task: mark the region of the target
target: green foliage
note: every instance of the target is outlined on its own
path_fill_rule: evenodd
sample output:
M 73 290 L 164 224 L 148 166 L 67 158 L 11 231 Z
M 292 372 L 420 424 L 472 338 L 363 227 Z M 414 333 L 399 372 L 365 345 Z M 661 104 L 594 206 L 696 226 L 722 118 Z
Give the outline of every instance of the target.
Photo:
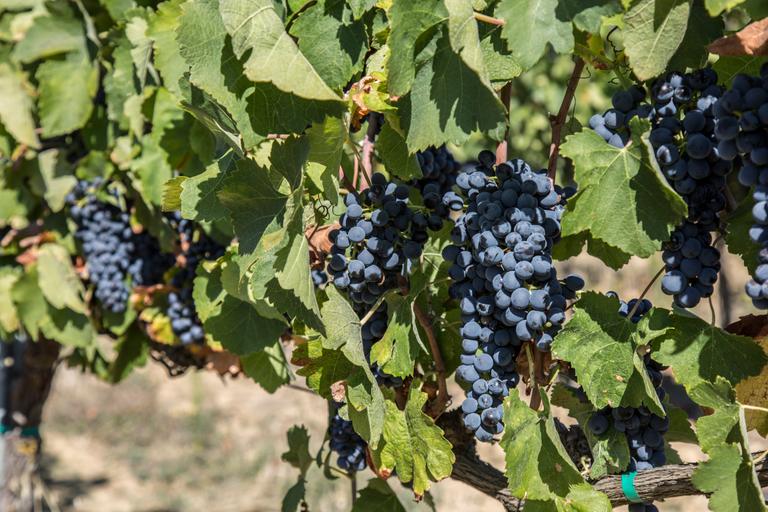
M 452 221 L 429 233 L 424 254 L 385 296 L 389 322 L 383 336 L 372 343 L 366 317 L 334 285 L 314 286 L 311 272 L 326 267 L 329 233 L 344 214 L 347 194 L 364 192 L 368 166 L 400 183 L 423 178 L 417 151 L 448 144 L 460 163 L 506 139 L 509 159 L 520 156 L 541 166 L 548 159 L 553 128 L 575 57 L 587 62 L 562 130 L 561 158 L 552 169 L 559 184 L 578 184 L 578 193 L 568 201 L 554 255 L 562 260 L 586 251 L 614 270 L 659 252 L 686 215 L 685 203 L 661 174 L 649 141 L 649 122 L 632 120 L 630 144 L 617 149 L 584 125 L 594 112 L 606 110 L 615 87 L 712 62 L 725 86 L 740 72 L 756 74 L 766 59 L 753 56 L 711 56 L 706 48 L 714 40 L 768 14 L 757 0 L 426 0 L 422 1 L 328 0 L 176 0 L 125 2 L 10 2 L 0 8 L 0 335 L 24 330 L 33 339 L 51 339 L 65 346 L 68 362 L 116 384 L 159 352 L 182 369 L 193 366 L 241 372 L 269 393 L 299 379 L 322 398 L 344 403 L 339 410 L 368 445 L 370 459 L 381 475 L 393 473 L 419 497 L 454 471 L 456 433 L 437 426 L 438 386 L 459 366 L 461 313 L 448 289 L 447 268 L 440 255 L 451 238 Z M 582 473 L 571 462 L 551 417 L 550 400 L 583 426 L 603 406 L 645 407 L 671 420 L 666 442 L 698 443 L 709 459 L 697 468 L 692 482 L 710 497 L 711 510 L 764 510 L 747 437 L 747 427 L 766 433 L 764 418 L 745 415 L 739 400 L 759 400 L 768 357 L 760 344 L 679 310 L 655 308 L 636 324 L 618 315 L 618 300 L 593 292 L 583 292 L 552 347 L 553 369 L 575 374 L 586 398 L 560 382 L 544 388 L 541 410 L 533 410 L 512 392 L 504 404 L 506 429 L 501 440 L 510 492 L 532 511 L 608 511 L 610 500 L 591 485 L 595 479 L 625 471 L 631 459 L 626 436 L 614 431 L 598 436 L 584 428 L 594 462 Z M 126 312 L 112 313 L 101 308 L 75 227 L 69 195 L 79 180 L 102 180 L 95 197 L 126 212 L 134 232 L 155 236 L 162 251 L 176 256 L 159 285 L 139 287 L 126 276 L 131 295 Z M 192 312 L 205 332 L 205 343 L 183 347 L 168 310 L 190 244 L 205 238 L 225 246 L 221 256 L 190 269 Z M 709 414 L 691 424 L 683 412 L 657 396 L 643 361 L 649 351 Z M 305 503 L 311 466 L 324 458 L 311 454 L 307 429 L 293 427 L 283 459 L 300 471 L 281 508 L 294 511 Z M 757 248 L 747 237 L 752 200 L 723 216 L 726 246 L 753 270 Z M 351 510 L 406 510 L 392 488 L 394 480 L 370 479 Z M 405 380 L 395 391 L 379 386 L 374 370 Z M 178 234 L 179 217 L 193 225 L 190 241 Z M 410 202 L 415 212 L 428 210 L 414 190 Z M 523 350 L 517 361 L 521 372 L 531 364 Z M 749 192 L 728 180 L 737 198 Z M 670 462 L 678 456 L 666 445 Z

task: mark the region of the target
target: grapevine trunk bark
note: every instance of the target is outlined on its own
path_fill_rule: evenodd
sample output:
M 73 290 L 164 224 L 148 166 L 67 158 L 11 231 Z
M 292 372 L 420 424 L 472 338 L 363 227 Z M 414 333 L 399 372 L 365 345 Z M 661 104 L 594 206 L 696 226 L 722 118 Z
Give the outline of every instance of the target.
M 9 373 L 9 378 L 2 378 L 2 392 L 5 412 L 2 424 L 7 431 L 0 439 L 0 512 L 31 512 L 42 509 L 41 505 L 43 490 L 40 485 L 39 469 L 40 447 L 40 437 L 35 433 L 41 422 L 43 406 L 49 393 L 59 351 L 59 344 L 50 341 L 6 344 L 6 349 L 10 346 L 24 346 L 24 350 L 15 350 L 6 353 L 0 373 L 4 374 Z

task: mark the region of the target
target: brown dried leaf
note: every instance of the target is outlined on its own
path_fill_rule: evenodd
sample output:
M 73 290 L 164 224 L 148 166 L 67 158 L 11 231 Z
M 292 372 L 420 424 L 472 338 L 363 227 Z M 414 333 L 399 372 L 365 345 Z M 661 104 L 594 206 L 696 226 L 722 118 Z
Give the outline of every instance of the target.
M 748 25 L 743 29 L 735 34 L 717 39 L 708 46 L 708 50 L 712 53 L 724 56 L 751 56 L 768 55 L 768 18 L 754 22 Z
M 767 365 L 759 375 L 747 379 L 737 384 L 736 389 L 737 398 L 740 403 L 761 407 L 768 407 L 768 367 Z M 754 338 L 762 347 L 764 351 L 768 352 L 768 316 L 764 315 L 759 316 L 749 315 L 730 325 L 725 329 L 730 332 Z M 748 429 L 755 429 L 763 436 L 768 435 L 768 414 L 760 411 L 746 410 L 746 417 Z

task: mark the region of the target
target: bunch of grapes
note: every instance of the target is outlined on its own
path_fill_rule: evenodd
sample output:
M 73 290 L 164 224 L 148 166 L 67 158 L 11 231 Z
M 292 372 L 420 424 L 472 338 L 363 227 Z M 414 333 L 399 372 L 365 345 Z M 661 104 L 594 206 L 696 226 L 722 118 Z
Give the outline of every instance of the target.
M 573 463 L 577 468 L 586 469 L 592 465 L 593 457 L 588 441 L 584 432 L 578 424 L 571 425 L 570 427 L 562 423 L 559 419 L 554 418 L 555 426 L 561 441 Z
M 325 269 L 317 269 L 313 268 L 311 271 L 311 276 L 313 283 L 315 287 L 319 288 L 325 285 L 328 281 L 328 275 Z
M 416 153 L 424 177 L 413 181 L 412 186 L 420 191 L 424 204 L 432 213 L 427 219 L 431 229 L 438 230 L 442 227 L 442 219 L 448 218 L 451 211 L 460 211 L 463 206 L 463 199 L 452 190 L 461 166 L 444 145 L 438 148 L 432 147 Z
M 372 186 L 359 196 L 351 191 L 345 198 L 347 210 L 340 218 L 341 227 L 331 232 L 330 237 L 333 244 L 328 265 L 335 287 L 347 293 L 356 312 L 362 319 L 385 292 L 399 286 L 399 279 L 408 275 L 414 263 L 420 259 L 431 226 L 428 216 L 411 208 L 409 204 L 410 186 L 388 181 L 383 174 L 373 173 Z M 363 328 L 364 346 L 368 355 L 371 346 L 383 336 L 387 323 L 387 305 L 383 304 Z M 398 378 L 390 380 L 378 369 L 374 367 L 381 383 L 398 385 L 403 382 Z
M 551 248 L 559 236 L 563 198 L 544 171 L 535 172 L 521 159 L 494 166 L 496 156 L 488 151 L 482 151 L 477 168 L 458 175 L 457 184 L 468 198 L 468 209 L 457 221 L 451 235 L 454 244 L 444 248 L 443 258 L 451 264 L 449 274 L 453 281 L 450 290 L 452 297 L 460 301 L 462 346 L 461 364 L 457 370 L 457 379 L 469 390 L 462 406 L 465 424 L 480 441 L 488 441 L 503 430 L 501 402 L 520 381 L 515 364 L 523 342 L 533 342 L 541 351 L 548 351 L 554 336 L 565 319 L 566 300 L 585 284 L 576 276 L 569 276 L 564 283 L 559 282 L 551 258 Z
M 708 230 L 700 224 L 686 222 L 673 232 L 671 240 L 666 245 L 662 255 L 666 271 L 661 283 L 663 292 L 674 297 L 675 304 L 684 308 L 691 308 L 697 305 L 701 299 L 711 296 L 714 290 L 713 286 L 717 279 L 720 268 L 720 252 L 712 246 L 712 237 Z
M 336 412 L 331 419 L 328 431 L 330 442 L 330 449 L 338 455 L 337 464 L 341 469 L 350 472 L 362 471 L 367 466 L 366 457 L 366 453 L 367 443 L 354 431 L 352 422 L 344 419 Z
M 171 218 L 171 223 L 179 234 L 181 249 L 181 254 L 178 259 L 182 264 L 173 276 L 170 283 L 174 290 L 168 294 L 169 305 L 168 314 L 173 332 L 179 339 L 183 345 L 200 344 L 204 343 L 205 335 L 201 322 L 197 314 L 193 297 L 193 285 L 196 272 L 199 263 L 205 260 L 216 260 L 224 254 L 226 248 L 195 227 L 193 222 L 182 218 L 177 214 Z
M 169 268 L 173 257 L 161 253 L 156 240 L 146 232 L 135 234 L 131 228 L 129 213 L 113 203 L 99 200 L 95 194 L 103 183 L 101 179 L 90 181 L 79 181 L 66 199 L 70 209 L 70 214 L 77 226 L 75 237 L 80 243 L 88 272 L 88 278 L 95 288 L 95 297 L 106 310 L 115 313 L 121 313 L 126 310 L 130 292 L 128 277 L 134 285 L 144 286 L 161 282 L 163 273 Z M 111 195 L 117 200 L 117 193 L 113 191 Z
M 725 92 L 714 110 L 716 121 L 715 134 L 719 142 L 717 148 L 722 157 L 731 160 L 741 157 L 742 165 L 738 177 L 743 186 L 753 187 L 753 198 L 755 202 L 752 213 L 755 224 L 749 230 L 750 240 L 762 246 L 759 256 L 759 265 L 751 279 L 746 286 L 746 292 L 758 309 L 768 309 L 768 265 L 768 202 L 768 121 L 768 64 L 764 64 L 760 71 L 760 77 L 754 77 L 742 74 L 736 75 L 733 79 L 731 89 Z
M 588 125 L 609 144 L 615 147 L 622 148 L 626 146 L 630 139 L 631 135 L 629 127 L 629 122 L 634 116 L 642 119 L 653 120 L 655 116 L 655 112 L 652 106 L 644 102 L 646 95 L 645 90 L 639 86 L 633 86 L 628 89 L 617 92 L 612 98 L 613 107 L 602 114 L 595 114 L 589 120 Z
M 669 429 L 669 417 L 660 417 L 654 414 L 645 405 L 638 408 L 624 407 L 605 407 L 591 416 L 587 426 L 594 435 L 601 436 L 611 428 L 625 434 L 630 450 L 630 458 L 629 471 L 641 471 L 663 466 L 666 462 L 664 435 Z M 649 301 L 634 299 L 628 302 L 621 301 L 619 313 L 625 317 L 635 309 L 630 320 L 636 324 L 652 307 Z M 662 387 L 662 373 L 663 367 L 646 354 L 644 361 L 646 370 L 660 401 L 664 399 L 665 393 Z M 634 504 L 630 509 L 634 512 L 657 512 L 656 506 L 648 503 Z M 616 296 L 615 292 L 608 295 Z

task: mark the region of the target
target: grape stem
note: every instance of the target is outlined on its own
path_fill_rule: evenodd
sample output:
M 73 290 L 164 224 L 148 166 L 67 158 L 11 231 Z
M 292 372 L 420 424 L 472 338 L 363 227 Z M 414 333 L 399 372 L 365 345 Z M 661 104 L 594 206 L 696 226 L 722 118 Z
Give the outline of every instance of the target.
M 758 412 L 768 413 L 768 408 L 767 408 L 756 406 L 745 404 L 740 404 L 743 409 L 749 410 L 760 411 Z
M 543 353 L 535 349 L 532 351 L 530 342 L 525 345 L 526 354 L 528 361 L 529 374 L 530 384 L 532 388 L 531 396 L 529 405 L 531 409 L 538 410 L 541 403 L 541 391 L 539 385 L 539 376 L 543 374 L 543 364 L 544 362 Z
M 364 167 L 363 160 L 358 147 L 355 142 L 348 138 L 347 141 L 348 144 L 351 148 L 355 156 L 355 163 L 361 167 Z M 369 188 L 372 187 L 370 177 L 363 168 L 361 173 Z
M 433 355 L 435 370 L 437 375 L 438 391 L 437 396 L 430 406 L 430 416 L 437 418 L 444 412 L 449 399 L 446 381 L 446 370 L 445 365 L 437 339 L 428 316 L 417 303 L 413 303 L 413 310 L 420 325 L 426 334 L 430 349 Z
M 350 472 L 349 476 L 350 480 L 351 501 L 353 506 L 355 504 L 357 496 L 357 486 L 356 475 L 354 472 Z
M 571 76 L 568 81 L 562 102 L 558 112 L 556 116 L 550 118 L 552 132 L 552 136 L 549 153 L 548 170 L 548 176 L 554 181 L 556 175 L 557 161 L 559 154 L 559 149 L 561 142 L 561 134 L 579 81 L 585 64 L 582 58 L 577 56 L 574 60 L 574 67 Z
M 628 312 L 627 318 L 631 319 L 638 308 L 641 302 L 649 291 L 651 287 L 662 274 L 665 271 L 666 267 L 662 266 L 647 285 L 638 298 L 635 304 L 629 313 Z
M 505 20 L 497 18 L 492 17 L 478 12 L 474 12 L 474 16 L 475 20 L 493 25 L 499 26 L 503 26 L 505 24 Z
M 714 327 L 716 323 L 716 314 L 711 295 L 709 298 L 708 296 L 708 302 L 710 307 L 711 315 L 711 326 Z
M 370 178 L 373 172 L 373 162 L 375 151 L 375 139 L 379 129 L 379 116 L 371 114 L 368 117 L 368 128 L 362 144 L 362 160 L 361 162 L 364 174 L 370 186 Z
M 380 296 L 371 308 L 361 320 L 360 323 L 361 326 L 366 324 L 375 313 L 387 297 L 394 293 L 399 291 L 396 289 L 391 289 L 386 292 Z
M 508 151 L 510 135 L 510 124 L 509 113 L 511 94 L 511 82 L 503 86 L 499 93 L 500 97 L 500 100 L 504 106 L 507 112 L 507 126 L 505 131 L 504 140 L 498 144 L 496 151 L 496 163 L 499 164 L 506 162 L 508 159 Z

